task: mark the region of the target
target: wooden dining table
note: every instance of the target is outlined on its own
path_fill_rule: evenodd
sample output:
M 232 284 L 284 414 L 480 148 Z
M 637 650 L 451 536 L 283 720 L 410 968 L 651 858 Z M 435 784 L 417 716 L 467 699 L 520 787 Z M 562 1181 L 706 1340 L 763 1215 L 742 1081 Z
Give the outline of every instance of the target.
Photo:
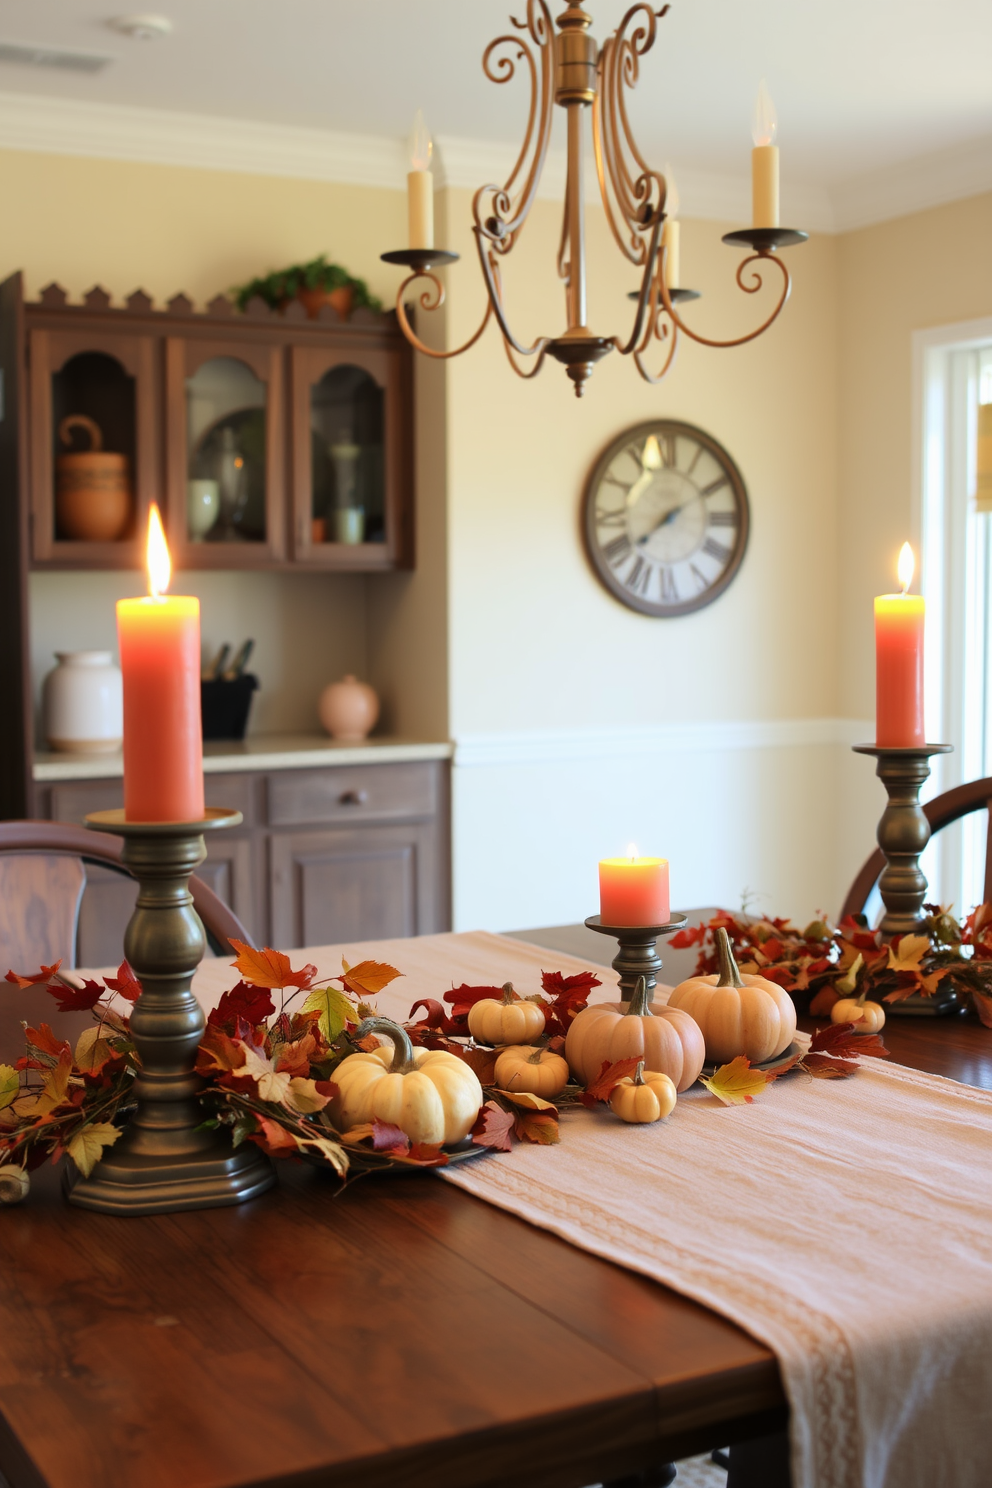
M 0 1212 L 0 1474 L 12 1488 L 259 1488 L 263 1485 L 338 1485 L 342 1488 L 581 1488 L 713 1448 L 782 1431 L 789 1414 L 773 1352 L 730 1322 L 663 1286 L 587 1253 L 426 1173 L 362 1177 L 343 1188 L 322 1171 L 281 1162 L 278 1193 L 237 1207 L 127 1220 L 67 1208 L 52 1169 L 35 1176 L 27 1204 Z M 969 1014 L 950 1018 L 890 1018 L 884 1036 L 895 1061 L 992 1090 L 992 1033 Z

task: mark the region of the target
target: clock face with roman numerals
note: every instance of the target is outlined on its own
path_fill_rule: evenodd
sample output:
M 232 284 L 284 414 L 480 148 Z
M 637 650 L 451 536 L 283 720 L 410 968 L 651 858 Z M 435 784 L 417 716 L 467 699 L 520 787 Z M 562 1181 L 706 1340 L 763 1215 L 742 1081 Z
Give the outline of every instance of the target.
M 711 436 L 690 424 L 660 419 L 627 430 L 610 444 L 595 466 L 585 493 L 585 542 L 596 573 L 612 593 L 625 604 L 645 614 L 662 617 L 689 614 L 714 600 L 730 584 L 743 558 L 749 530 L 749 503 L 742 476 L 727 451 Z

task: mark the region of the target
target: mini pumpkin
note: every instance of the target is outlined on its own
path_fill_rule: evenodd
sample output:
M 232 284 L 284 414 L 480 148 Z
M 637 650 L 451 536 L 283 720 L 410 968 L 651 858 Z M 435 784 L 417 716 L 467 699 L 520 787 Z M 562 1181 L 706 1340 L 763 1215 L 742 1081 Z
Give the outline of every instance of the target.
M 698 1025 L 688 1013 L 673 1007 L 648 1002 L 646 978 L 638 977 L 630 1003 L 600 1003 L 589 1006 L 576 1015 L 566 1035 L 565 1054 L 571 1069 L 581 1084 L 586 1085 L 600 1074 L 604 1063 L 613 1063 L 623 1058 L 642 1057 L 651 1069 L 667 1075 L 679 1091 L 686 1089 L 698 1078 L 705 1059 L 704 1041 Z
M 843 998 L 837 1001 L 831 1010 L 831 1020 L 833 1024 L 847 1023 L 854 1024 L 854 1032 L 858 1034 L 878 1033 L 885 1024 L 885 1010 L 881 1004 L 867 999 L 864 990 L 858 998 Z
M 470 1033 L 479 1041 L 493 1045 L 511 1045 L 529 1044 L 543 1035 L 545 1028 L 545 1013 L 539 1005 L 520 998 L 508 981 L 503 987 L 501 999 L 489 998 L 481 999 L 470 1008 L 467 1021 Z
M 726 930 L 721 926 L 716 933 L 716 946 L 720 969 L 717 974 L 689 978 L 677 986 L 670 995 L 669 1006 L 688 1012 L 702 1029 L 708 1061 L 721 1064 L 744 1054 L 754 1065 L 775 1058 L 786 1050 L 794 1038 L 797 1025 L 796 1008 L 789 994 L 776 983 L 757 975 L 739 972 Z
M 629 1123 L 648 1124 L 665 1118 L 674 1110 L 677 1099 L 677 1090 L 669 1076 L 655 1071 L 645 1071 L 643 1059 L 638 1064 L 635 1076 L 622 1078 L 610 1093 L 610 1107 L 622 1120 Z
M 482 1086 L 468 1063 L 445 1051 L 421 1049 L 415 1053 L 405 1029 L 390 1020 L 371 1016 L 358 1025 L 355 1038 L 381 1032 L 393 1045 L 393 1058 L 387 1063 L 384 1049 L 347 1056 L 332 1073 L 337 1092 L 328 1111 L 340 1132 L 377 1120 L 399 1127 L 412 1142 L 434 1145 L 458 1142 L 467 1136 L 483 1104 Z
M 495 1065 L 496 1084 L 504 1090 L 530 1092 L 549 1100 L 560 1092 L 568 1081 L 569 1069 L 567 1062 L 563 1057 L 545 1048 L 518 1045 L 506 1049 L 498 1055 Z

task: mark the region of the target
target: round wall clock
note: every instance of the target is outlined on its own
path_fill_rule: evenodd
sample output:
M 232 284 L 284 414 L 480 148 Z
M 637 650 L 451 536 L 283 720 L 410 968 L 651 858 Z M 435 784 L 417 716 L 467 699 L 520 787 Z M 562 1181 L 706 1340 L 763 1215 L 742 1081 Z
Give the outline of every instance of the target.
M 629 428 L 608 446 L 593 469 L 584 497 L 584 527 L 587 550 L 598 577 L 615 597 L 641 613 L 662 617 L 683 615 L 702 608 L 720 595 L 733 579 L 742 561 L 749 532 L 749 504 L 742 476 L 729 454 L 713 437 L 693 425 L 671 420 L 655 420 Z

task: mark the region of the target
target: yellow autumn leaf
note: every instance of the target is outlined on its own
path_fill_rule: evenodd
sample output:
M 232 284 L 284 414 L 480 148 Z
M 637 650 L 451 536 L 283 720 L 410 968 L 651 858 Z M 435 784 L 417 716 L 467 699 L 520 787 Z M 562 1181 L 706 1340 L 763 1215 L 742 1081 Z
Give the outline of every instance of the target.
M 753 1069 L 745 1056 L 741 1055 L 730 1062 L 719 1067 L 710 1078 L 700 1077 L 700 1083 L 722 1102 L 727 1105 L 737 1105 L 749 1103 L 768 1086 L 769 1080 L 763 1071 Z
M 0 1064 L 0 1109 L 10 1106 L 17 1096 L 19 1089 L 19 1077 L 17 1071 L 11 1066 L 4 1064 Z
M 326 1138 L 315 1135 L 299 1139 L 300 1148 L 309 1148 L 319 1153 L 335 1169 L 339 1176 L 344 1177 L 350 1165 L 347 1153 L 341 1145 Z
M 923 957 L 927 954 L 930 948 L 929 936 L 923 935 L 902 935 L 896 947 L 889 945 L 887 969 L 899 972 L 920 972 Z
M 366 960 L 351 967 L 342 956 L 343 977 L 346 987 L 354 993 L 375 996 L 393 980 L 401 976 L 400 972 L 389 964 Z
M 498 1092 L 515 1105 L 523 1109 L 528 1109 L 538 1111 L 548 1110 L 557 1112 L 557 1106 L 533 1093 L 522 1091 L 499 1090 Z
M 115 1051 L 99 1025 L 85 1029 L 81 1034 L 76 1045 L 74 1057 L 77 1070 L 97 1074 L 104 1064 L 115 1057 Z
M 302 1008 L 302 1012 L 316 1012 L 321 1033 L 326 1041 L 330 1043 L 337 1038 L 348 1022 L 357 1022 L 357 1011 L 354 1005 L 343 992 L 329 986 L 317 988 L 310 992 Z
M 57 1065 L 47 1070 L 43 1078 L 43 1087 L 36 1100 L 34 1114 L 38 1116 L 49 1113 L 57 1108 L 67 1100 L 72 1066 L 72 1057 L 67 1047 L 61 1054 Z
M 105 1148 L 112 1146 L 121 1137 L 121 1129 L 109 1123 L 95 1123 L 82 1128 L 69 1142 L 66 1150 L 84 1178 L 89 1176 L 102 1155 Z
M 318 1092 L 314 1080 L 300 1076 L 295 1076 L 290 1081 L 284 1104 L 302 1114 L 310 1114 L 322 1110 L 328 1103 L 328 1098 Z

